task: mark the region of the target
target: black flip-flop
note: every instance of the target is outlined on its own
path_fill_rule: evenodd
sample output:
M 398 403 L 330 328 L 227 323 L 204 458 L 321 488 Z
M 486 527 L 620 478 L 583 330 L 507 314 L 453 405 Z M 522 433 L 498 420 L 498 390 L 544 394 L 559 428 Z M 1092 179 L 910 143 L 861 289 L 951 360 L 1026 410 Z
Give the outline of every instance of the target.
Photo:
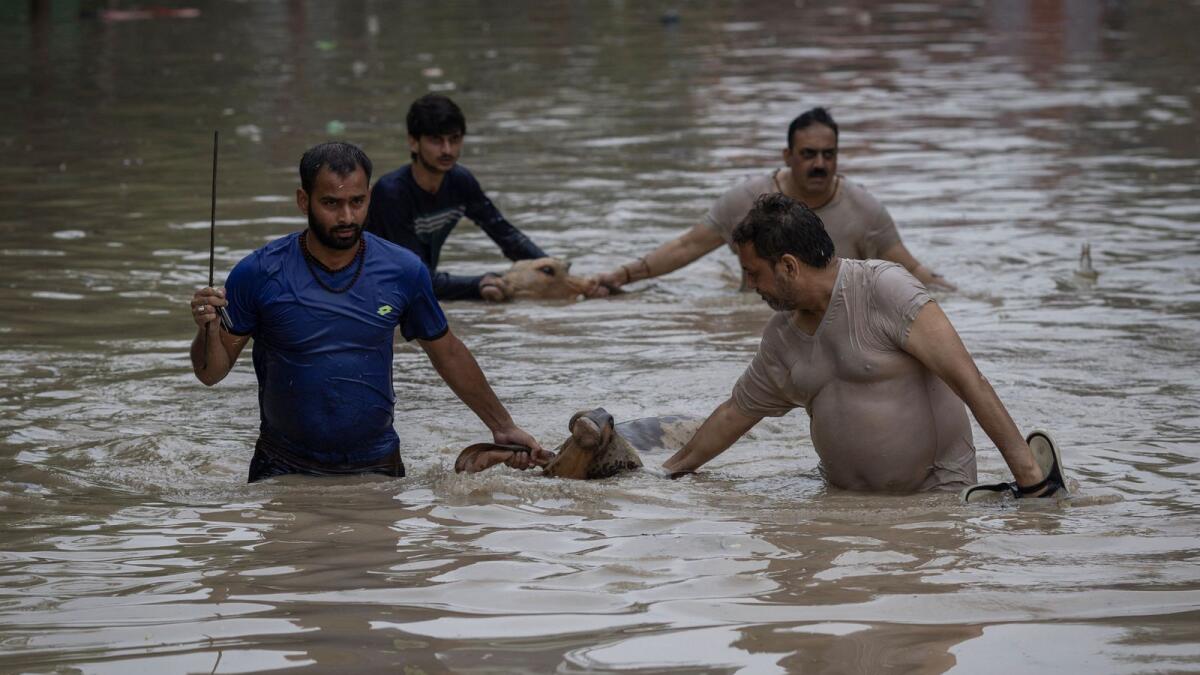
M 1057 489 L 1050 490 L 1038 497 L 1053 497 L 1060 496 L 1060 492 L 1066 489 L 1066 479 L 1062 469 L 1062 457 L 1058 446 L 1049 433 L 1043 430 L 1035 430 L 1026 437 L 1026 441 L 1042 471 L 1044 478 L 1040 483 L 1030 486 L 1020 487 L 1016 482 L 980 483 L 967 487 L 960 492 L 960 500 L 964 503 L 975 503 L 995 500 L 1007 494 L 1015 498 L 1024 498 L 1043 489 L 1048 485 L 1057 485 Z

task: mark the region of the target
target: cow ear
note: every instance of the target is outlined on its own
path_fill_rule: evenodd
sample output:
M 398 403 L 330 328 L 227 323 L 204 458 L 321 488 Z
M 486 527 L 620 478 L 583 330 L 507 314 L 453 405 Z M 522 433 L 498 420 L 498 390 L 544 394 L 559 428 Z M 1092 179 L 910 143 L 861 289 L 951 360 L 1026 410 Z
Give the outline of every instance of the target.
M 465 472 L 472 473 L 480 472 L 505 461 L 509 458 L 515 447 L 491 443 L 478 443 L 470 446 L 461 451 L 455 463 L 455 473 L 461 473 Z

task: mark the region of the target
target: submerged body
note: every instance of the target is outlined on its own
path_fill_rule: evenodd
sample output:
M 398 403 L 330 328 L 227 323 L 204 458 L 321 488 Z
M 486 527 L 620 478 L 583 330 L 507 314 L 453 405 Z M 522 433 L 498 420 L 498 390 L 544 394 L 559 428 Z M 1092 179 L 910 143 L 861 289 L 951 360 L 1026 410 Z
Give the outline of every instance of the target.
M 397 328 L 405 339 L 437 340 L 449 329 L 430 288 L 428 275 L 415 254 L 369 234 L 364 234 L 362 272 L 352 265 L 327 278 L 331 285 L 355 283 L 344 293 L 330 293 L 318 285 L 318 278 L 303 254 L 300 234 L 290 234 L 260 248 L 234 267 L 227 284 L 233 334 L 253 337 L 253 362 L 259 385 L 261 443 L 270 451 L 292 458 L 292 463 L 351 466 L 376 462 L 398 451 L 399 440 L 394 428 L 392 372 L 393 341 Z
M 546 253 L 509 222 L 504 217 L 482 190 L 477 180 L 465 167 L 456 165 L 445 173 L 436 192 L 430 193 L 420 186 L 413 174 L 413 167 L 408 165 L 383 176 L 373 188 L 367 230 L 413 251 L 431 271 L 434 292 L 439 300 L 480 299 L 479 288 L 485 275 L 454 275 L 438 270 L 442 250 L 451 233 L 463 218 L 469 219 L 495 242 L 504 256 L 514 261 L 546 257 Z
M 842 259 L 828 309 L 811 335 L 796 324 L 790 311 L 778 312 L 767 324 L 759 351 L 734 388 L 732 400 L 742 412 L 756 417 L 779 416 L 802 406 L 810 417 L 810 434 L 826 479 L 833 485 L 847 489 L 896 492 L 960 489 L 976 481 L 975 454 L 965 405 L 944 382 L 903 348 L 916 313 L 932 300 L 922 284 L 894 263 Z
M 838 174 L 835 179 L 835 186 L 829 201 L 812 210 L 821 218 L 840 258 L 879 259 L 902 239 L 887 209 L 860 185 Z M 733 230 L 751 209 L 756 199 L 765 194 L 784 191 L 780 182 L 780 174 L 783 170 L 778 169 L 769 174 L 757 176 L 728 191 L 712 205 L 703 222 L 721 237 L 736 255 L 736 247 L 733 243 Z

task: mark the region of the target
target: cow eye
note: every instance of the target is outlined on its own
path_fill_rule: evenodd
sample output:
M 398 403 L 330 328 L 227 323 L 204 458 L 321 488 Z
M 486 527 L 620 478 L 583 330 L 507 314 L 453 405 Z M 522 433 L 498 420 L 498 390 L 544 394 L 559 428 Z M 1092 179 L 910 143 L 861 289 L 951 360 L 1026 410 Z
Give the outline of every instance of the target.
M 551 266 L 547 265 L 539 268 L 538 267 L 538 271 L 549 276 L 555 276 L 555 269 Z

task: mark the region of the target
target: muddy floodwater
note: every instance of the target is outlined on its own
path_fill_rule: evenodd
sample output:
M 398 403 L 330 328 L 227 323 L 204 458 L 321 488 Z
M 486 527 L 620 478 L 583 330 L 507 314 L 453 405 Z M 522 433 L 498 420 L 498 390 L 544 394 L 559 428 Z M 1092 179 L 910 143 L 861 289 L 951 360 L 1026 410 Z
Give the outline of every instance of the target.
M 1045 0 L 918 2 L 213 2 L 194 3 L 200 15 L 79 15 L 80 2 L 9 3 L 0 9 L 0 152 L 0 671 L 25 673 L 483 672 L 877 673 L 1200 672 L 1200 86 L 1196 76 L 1200 2 Z M 1086 501 L 962 506 L 952 494 L 864 495 L 827 488 L 820 478 L 804 411 L 769 419 L 697 475 L 671 482 L 646 472 L 595 482 L 556 481 L 502 467 L 471 477 L 452 473 L 457 450 L 490 436 L 436 375 L 415 343 L 395 348 L 396 423 L 409 476 L 244 481 L 259 418 L 249 354 L 213 389 L 195 381 L 186 354 L 194 330 L 187 300 L 207 279 L 212 130 L 221 131 L 216 262 L 218 282 L 248 252 L 305 224 L 295 205 L 296 163 L 305 148 L 333 137 L 362 144 L 380 175 L 408 161 L 403 113 L 426 90 L 446 91 L 465 109 L 469 131 L 463 159 L 507 217 L 541 246 L 587 275 L 633 259 L 693 225 L 726 188 L 777 167 L 788 121 L 813 105 L 829 106 L 842 128 L 840 172 L 871 190 L 890 210 L 910 251 L 960 287 L 937 297 L 1020 427 L 1051 429 Z M 661 414 L 706 415 L 724 399 L 752 356 L 770 310 L 736 288 L 736 258 L 724 248 L 688 268 L 607 300 L 516 304 L 447 303 L 445 311 L 519 424 L 553 448 L 575 410 L 603 406 L 618 420 Z M 480 230 L 464 221 L 444 249 L 444 269 L 503 270 L 508 264 Z M 975 426 L 981 479 L 1009 478 L 998 451 Z M 1090 243 L 1097 279 L 1076 274 L 1082 244 Z

